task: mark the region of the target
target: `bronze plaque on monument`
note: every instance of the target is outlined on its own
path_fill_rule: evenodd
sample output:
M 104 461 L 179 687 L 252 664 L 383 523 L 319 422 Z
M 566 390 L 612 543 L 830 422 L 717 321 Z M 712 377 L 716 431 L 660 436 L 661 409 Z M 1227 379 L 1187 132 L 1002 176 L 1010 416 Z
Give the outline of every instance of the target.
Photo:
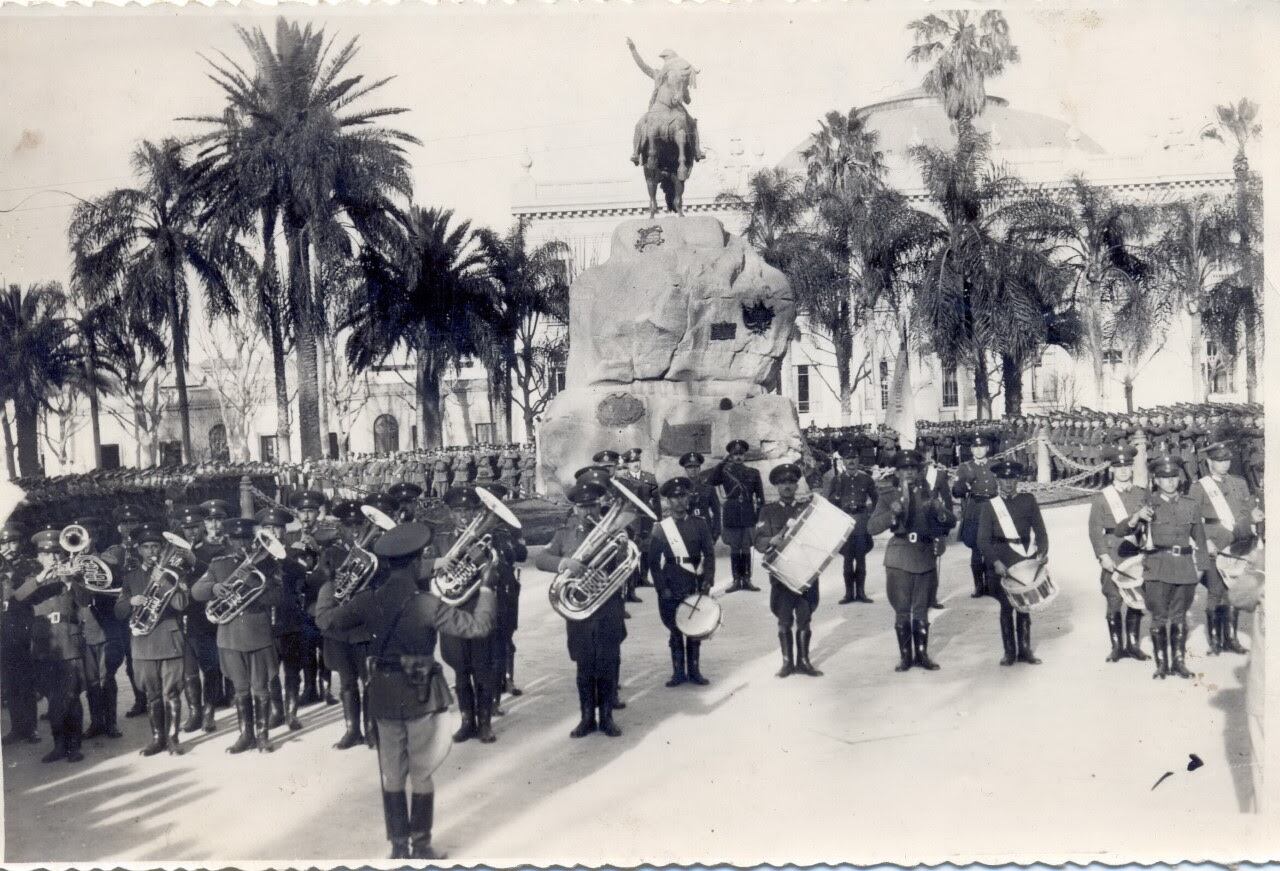
M 658 445 L 659 455 L 677 457 L 692 451 L 705 454 L 711 452 L 712 425 L 708 422 L 677 424 L 664 422 Z

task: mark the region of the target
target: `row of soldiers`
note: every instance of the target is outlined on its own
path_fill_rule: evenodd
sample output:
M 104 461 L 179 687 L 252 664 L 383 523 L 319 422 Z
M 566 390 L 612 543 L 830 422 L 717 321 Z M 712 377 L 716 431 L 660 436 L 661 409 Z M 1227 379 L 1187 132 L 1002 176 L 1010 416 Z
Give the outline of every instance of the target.
M 381 491 L 400 481 L 421 481 L 429 495 L 441 499 L 453 486 L 501 484 L 512 498 L 529 498 L 535 493 L 536 457 L 532 444 L 484 445 L 474 446 L 455 446 L 433 450 L 406 451 L 382 457 L 311 461 L 295 468 L 289 478 L 326 492 L 368 493 Z

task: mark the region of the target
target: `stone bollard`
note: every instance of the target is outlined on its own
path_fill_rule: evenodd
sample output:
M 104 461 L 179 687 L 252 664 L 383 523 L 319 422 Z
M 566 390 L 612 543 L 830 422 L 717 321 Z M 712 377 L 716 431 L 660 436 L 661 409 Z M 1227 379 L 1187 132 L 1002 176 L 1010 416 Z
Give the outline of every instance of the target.
M 254 518 L 254 503 L 252 491 L 253 486 L 250 477 L 246 475 L 241 478 L 239 489 L 240 516 L 244 518 Z
M 1147 461 L 1148 451 L 1148 444 L 1146 432 L 1139 428 L 1133 438 L 1133 444 L 1136 450 L 1136 455 L 1134 461 L 1133 485 L 1147 489 L 1150 485 Z
M 1051 482 L 1052 475 L 1051 460 L 1048 445 L 1048 432 L 1047 427 L 1041 427 L 1036 431 L 1037 483 L 1046 484 Z

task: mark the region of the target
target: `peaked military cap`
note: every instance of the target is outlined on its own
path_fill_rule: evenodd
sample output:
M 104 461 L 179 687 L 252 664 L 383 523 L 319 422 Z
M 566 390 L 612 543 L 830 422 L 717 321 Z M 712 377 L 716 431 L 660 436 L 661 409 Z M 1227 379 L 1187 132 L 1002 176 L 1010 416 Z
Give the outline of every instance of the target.
M 590 480 L 579 480 L 569 490 L 566 495 L 571 504 L 585 505 L 597 502 L 606 492 L 602 486 Z
M 283 527 L 293 520 L 293 515 L 282 509 L 270 507 L 259 511 L 255 517 L 256 523 L 260 525 L 270 525 Z
M 125 504 L 118 507 L 114 513 L 115 521 L 120 524 L 135 523 L 140 523 L 143 519 L 143 514 L 140 508 L 133 504 Z
M 899 469 L 912 468 L 920 468 L 923 464 L 923 457 L 917 450 L 904 450 L 897 453 L 894 457 L 894 466 Z
M 800 468 L 795 463 L 782 463 L 772 469 L 769 473 L 769 482 L 774 485 L 785 483 L 797 483 L 802 476 Z
M 600 467 L 587 467 L 578 471 L 575 476 L 575 480 L 579 483 L 591 483 L 601 488 L 602 495 L 609 492 L 612 489 L 610 485 L 611 476 L 607 469 Z
M 1118 466 L 1132 466 L 1137 452 L 1135 448 L 1127 446 L 1110 450 L 1106 458 L 1111 465 Z
M 603 464 L 616 465 L 620 459 L 619 454 L 612 450 L 606 449 L 598 452 L 592 457 L 593 461 L 598 464 Z
M 375 493 L 370 495 L 363 500 L 363 504 L 376 509 L 387 515 L 394 515 L 398 508 L 397 502 L 392 498 L 385 494 L 379 493 Z
M 687 452 L 679 457 L 679 465 L 683 468 L 688 468 L 691 466 L 700 466 L 704 464 L 705 458 L 701 453 L 695 452 Z
M 330 513 L 336 518 L 344 522 L 348 522 L 363 518 L 360 511 L 360 505 L 356 501 L 348 499 L 342 499 L 335 502 L 330 508 Z
M 990 448 L 992 445 L 992 440 L 990 436 L 984 433 L 978 433 L 971 436 L 970 445 L 973 447 L 982 446 Z
M 1021 478 L 1025 471 L 1024 467 L 1021 463 L 1010 460 L 1003 460 L 996 463 L 991 467 L 991 471 L 994 476 L 1001 479 L 1016 479 Z
M 45 553 L 61 553 L 61 548 L 59 542 L 60 531 L 56 530 L 48 529 L 36 533 L 31 537 L 31 541 L 38 552 Z
M 836 447 L 836 451 L 842 458 L 851 459 L 858 455 L 858 445 L 852 440 L 845 439 L 837 443 Z
M 374 546 L 374 553 L 378 556 L 390 559 L 411 557 L 422 551 L 432 538 L 431 529 L 422 523 L 411 522 L 398 525 L 380 536 Z
M 253 519 L 240 517 L 229 518 L 224 524 L 223 531 L 228 537 L 247 540 L 253 538 L 255 533 L 255 523 Z
M 387 490 L 387 496 L 401 503 L 413 501 L 419 497 L 423 491 L 421 487 L 410 482 L 400 482 L 395 484 Z
M 486 483 L 482 488 L 501 500 L 505 500 L 508 496 L 510 492 L 506 486 L 500 483 L 494 482 Z
M 1205 449 L 1205 453 L 1208 459 L 1216 461 L 1226 461 L 1232 459 L 1232 452 L 1229 446 L 1224 442 L 1219 441 L 1210 445 Z
M 212 499 L 201 503 L 200 508 L 203 514 L 206 519 L 226 519 L 232 514 L 231 507 L 227 501 L 220 499 Z
M 326 498 L 321 492 L 310 490 L 297 493 L 292 501 L 292 507 L 297 510 L 312 509 L 318 509 L 324 506 L 327 502 Z
M 729 442 L 726 446 L 726 454 L 733 455 L 746 454 L 750 449 L 748 442 L 741 439 L 736 439 Z
M 631 448 L 624 453 L 621 458 L 622 462 L 629 463 L 639 462 L 641 460 L 642 450 L 641 448 Z
M 465 486 L 452 486 L 446 493 L 444 499 L 447 506 L 453 509 L 476 510 L 481 507 L 481 501 L 474 488 Z
M 202 513 L 199 508 L 192 506 L 183 506 L 174 509 L 173 519 L 181 526 L 192 526 L 202 524 L 204 518 Z
M 1174 462 L 1171 458 L 1160 458 L 1152 465 L 1151 472 L 1152 476 L 1157 477 L 1180 477 L 1182 471 L 1180 466 Z
M 5 543 L 19 541 L 23 540 L 23 532 L 16 524 L 10 523 L 6 523 L 0 529 L 0 543 Z
M 665 498 L 677 498 L 689 495 L 692 491 L 693 487 L 693 483 L 688 477 L 682 476 L 678 476 L 668 480 L 662 484 L 659 490 L 660 495 Z
M 151 524 L 145 524 L 136 531 L 135 540 L 137 544 L 149 543 L 162 544 L 165 542 L 162 531 Z

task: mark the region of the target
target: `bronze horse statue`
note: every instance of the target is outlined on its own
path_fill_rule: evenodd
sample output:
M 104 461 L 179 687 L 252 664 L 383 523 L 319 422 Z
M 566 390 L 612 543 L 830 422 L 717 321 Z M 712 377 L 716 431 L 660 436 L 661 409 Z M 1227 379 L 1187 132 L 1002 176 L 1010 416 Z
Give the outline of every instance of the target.
M 667 210 L 683 217 L 683 191 L 694 162 L 694 151 L 686 113 L 657 104 L 641 118 L 637 125 L 638 152 L 644 173 L 649 196 L 650 218 L 655 217 L 658 207 L 656 198 L 657 188 L 662 187 Z

